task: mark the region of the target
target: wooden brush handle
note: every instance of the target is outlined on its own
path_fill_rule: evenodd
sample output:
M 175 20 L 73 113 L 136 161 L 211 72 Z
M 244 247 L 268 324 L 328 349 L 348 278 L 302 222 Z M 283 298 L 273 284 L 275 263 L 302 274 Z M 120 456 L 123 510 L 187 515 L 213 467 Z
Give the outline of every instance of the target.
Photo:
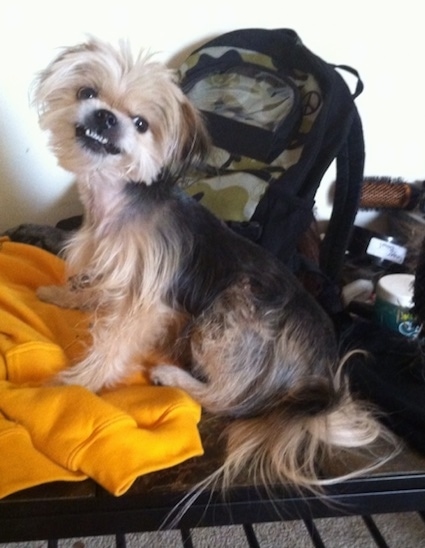
M 421 192 L 415 185 L 398 181 L 369 179 L 365 178 L 362 185 L 360 204 L 360 209 L 414 209 L 419 203 Z

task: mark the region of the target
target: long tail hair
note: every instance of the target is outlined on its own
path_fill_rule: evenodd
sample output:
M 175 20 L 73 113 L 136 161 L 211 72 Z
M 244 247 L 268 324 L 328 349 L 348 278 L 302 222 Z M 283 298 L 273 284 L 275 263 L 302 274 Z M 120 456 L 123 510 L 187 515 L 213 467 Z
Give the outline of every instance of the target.
M 231 421 L 223 432 L 227 445 L 225 461 L 217 469 L 188 492 L 167 519 L 167 523 L 177 524 L 186 511 L 205 490 L 220 489 L 224 497 L 231 486 L 240 483 L 254 485 L 264 488 L 272 495 L 274 485 L 286 485 L 301 492 L 310 492 L 325 498 L 325 486 L 347 480 L 373 471 L 392 459 L 402 449 L 396 437 L 378 420 L 378 411 L 366 402 L 357 401 L 352 397 L 347 380 L 342 374 L 344 365 L 352 353 L 349 353 L 342 361 L 335 376 L 333 390 L 327 384 L 301 387 L 282 398 L 281 405 L 276 405 L 251 418 L 238 418 Z M 350 471 L 326 476 L 326 464 L 339 462 L 342 467 L 346 457 L 350 459 Z M 354 465 L 356 454 L 358 458 L 358 466 Z M 329 406 L 323 405 L 326 400 Z
M 286 484 L 320 493 L 323 486 L 363 474 L 380 466 L 397 451 L 397 444 L 392 436 L 378 421 L 373 410 L 366 404 L 353 399 L 346 384 L 341 382 L 332 398 L 332 404 L 318 412 L 309 412 L 317 402 L 319 406 L 326 396 L 327 386 L 323 384 L 323 392 L 317 385 L 313 394 L 308 387 L 294 391 L 278 406 L 257 417 L 235 420 L 227 427 L 227 455 L 224 463 L 216 473 L 216 477 L 220 476 L 223 488 L 230 486 L 242 471 L 254 484 L 269 486 L 275 484 Z M 321 475 L 323 465 L 332 461 L 337 455 L 341 456 L 345 451 L 352 452 L 367 453 L 369 463 L 360 465 L 358 469 L 331 478 Z M 383 457 L 377 446 L 381 443 L 392 449 Z M 302 402 L 305 402 L 305 411 L 301 411 Z M 372 455 L 376 449 L 378 455 Z

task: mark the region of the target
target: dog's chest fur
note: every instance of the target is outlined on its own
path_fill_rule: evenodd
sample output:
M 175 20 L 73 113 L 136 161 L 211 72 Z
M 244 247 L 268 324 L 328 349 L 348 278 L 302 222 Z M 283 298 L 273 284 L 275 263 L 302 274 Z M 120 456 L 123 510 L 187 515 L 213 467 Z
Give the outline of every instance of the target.
M 88 219 L 70 247 L 70 260 L 77 259 L 80 272 L 89 270 L 88 275 L 106 306 L 122 307 L 123 311 L 173 311 L 195 318 L 204 313 L 226 289 L 237 286 L 251 294 L 256 309 L 282 311 L 294 307 L 299 310 L 312 308 L 308 315 L 319 314 L 317 306 L 302 292 L 290 273 L 264 250 L 237 236 L 195 200 L 164 180 L 151 185 L 130 182 L 113 196 L 114 201 L 103 217 Z

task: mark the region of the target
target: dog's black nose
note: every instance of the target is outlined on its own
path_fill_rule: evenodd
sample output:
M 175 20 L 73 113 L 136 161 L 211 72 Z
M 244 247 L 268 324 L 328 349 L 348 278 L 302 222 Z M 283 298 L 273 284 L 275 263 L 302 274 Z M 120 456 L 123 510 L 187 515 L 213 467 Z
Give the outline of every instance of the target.
M 106 153 L 115 155 L 121 152 L 119 145 L 120 135 L 120 125 L 119 120 L 114 113 L 106 109 L 98 109 L 90 112 L 81 123 L 76 124 L 76 137 L 85 148 L 97 153 Z
M 112 128 L 112 127 L 116 126 L 118 122 L 116 116 L 111 112 L 105 109 L 100 109 L 96 111 L 95 116 L 97 123 L 98 128 L 103 130 Z

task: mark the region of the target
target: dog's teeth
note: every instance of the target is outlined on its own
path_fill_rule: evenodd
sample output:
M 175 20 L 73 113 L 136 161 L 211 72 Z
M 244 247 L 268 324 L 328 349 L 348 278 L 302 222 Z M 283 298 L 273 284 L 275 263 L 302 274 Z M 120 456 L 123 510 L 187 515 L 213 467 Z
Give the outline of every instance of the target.
M 88 128 L 85 131 L 85 135 L 90 138 L 97 141 L 98 142 L 103 145 L 105 145 L 109 142 L 107 138 L 103 137 L 97 133 Z

